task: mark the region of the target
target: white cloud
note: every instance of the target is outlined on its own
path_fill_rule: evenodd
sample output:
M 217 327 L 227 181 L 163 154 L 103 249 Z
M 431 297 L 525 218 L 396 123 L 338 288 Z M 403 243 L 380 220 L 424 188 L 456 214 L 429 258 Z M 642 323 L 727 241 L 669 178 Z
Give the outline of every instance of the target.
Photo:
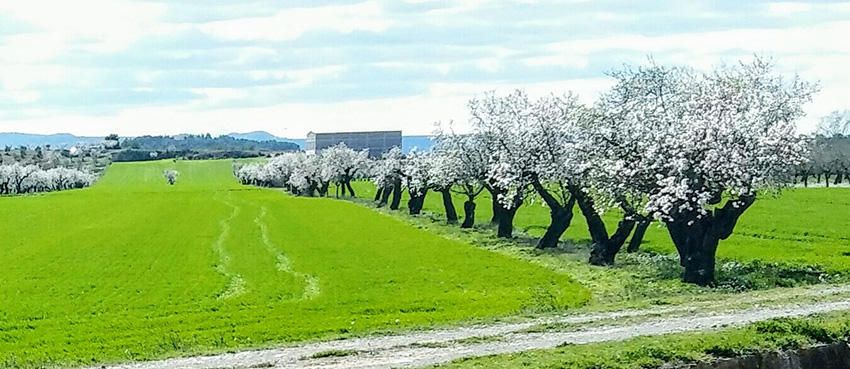
M 120 50 L 144 35 L 151 33 L 155 25 L 166 9 L 165 5 L 160 4 L 123 0 L 84 0 L 72 1 L 28 0 L 26 1 L 0 1 L 0 12 L 14 17 L 33 26 L 37 29 L 35 37 L 53 41 L 49 44 L 39 43 L 31 43 L 28 48 L 22 44 L 16 45 L 15 50 L 25 53 L 38 52 L 31 49 L 41 49 L 50 52 L 57 52 L 69 47 L 69 43 L 82 40 L 86 44 L 79 47 L 101 52 Z M 63 40 L 64 44 L 59 47 L 55 44 L 56 40 Z
M 297 39 L 308 31 L 319 30 L 332 30 L 343 33 L 349 33 L 355 31 L 367 31 L 378 32 L 386 30 L 393 22 L 385 16 L 379 3 L 371 1 L 350 5 L 338 5 L 304 8 L 291 8 L 282 10 L 271 16 L 246 18 L 211 22 L 198 26 L 201 30 L 218 38 L 230 40 L 261 40 L 284 41 Z
M 48 86 L 61 84 L 68 76 L 68 69 L 62 66 L 54 65 L 31 64 L 4 65 L 0 74 L 0 90 L 25 90 L 35 86 Z
M 407 134 L 431 134 L 436 121 L 454 121 L 456 130 L 468 130 L 468 114 L 466 104 L 470 98 L 488 90 L 505 93 L 517 88 L 524 88 L 533 98 L 554 92 L 559 93 L 571 90 L 579 94 L 584 102 L 590 103 L 597 94 L 613 84 L 609 78 L 558 81 L 530 84 L 501 84 L 447 83 L 431 85 L 427 93 L 420 96 L 364 100 L 334 103 L 282 103 L 268 107 L 203 110 L 189 109 L 185 105 L 127 109 L 114 116 L 100 116 L 72 115 L 38 117 L 2 123 L 1 130 L 51 133 L 62 127 L 61 131 L 84 135 L 102 135 L 106 132 L 116 132 L 122 135 L 204 133 L 223 134 L 235 131 L 266 130 L 275 134 L 296 138 L 303 137 L 310 131 L 401 129 Z M 205 95 L 207 104 L 245 97 L 243 89 L 192 89 Z
M 850 20 L 833 21 L 843 15 L 850 15 L 850 3 L 766 3 L 750 16 L 761 28 L 745 24 L 717 30 L 736 18 L 722 5 L 692 2 L 671 2 L 662 7 L 621 4 L 612 7 L 555 5 L 550 1 L 412 0 L 408 3 L 434 2 L 421 7 L 438 10 L 420 13 L 398 12 L 384 0 L 370 0 L 351 4 L 275 9 L 263 16 L 239 17 L 233 14 L 263 14 L 264 9 L 243 13 L 242 2 L 217 2 L 217 13 L 233 19 L 203 23 L 165 23 L 177 8 L 173 3 L 126 0 L 53 1 L 49 0 L 0 1 L 0 14 L 31 27 L 30 33 L 0 35 L 0 101 L 11 107 L 0 113 L 0 130 L 52 132 L 61 131 L 98 135 L 114 131 L 123 134 L 224 132 L 261 129 L 291 136 L 301 136 L 309 130 L 371 129 L 403 127 L 409 133 L 429 133 L 435 120 L 466 122 L 466 100 L 486 90 L 508 91 L 521 86 L 534 95 L 573 90 L 587 103 L 612 83 L 601 71 L 627 63 L 642 63 L 650 53 L 658 62 L 684 64 L 705 68 L 759 53 L 774 57 L 783 71 L 822 81 L 822 88 L 800 126 L 805 132 L 830 110 L 847 108 L 850 91 L 850 51 L 840 37 L 850 33 Z M 78 106 L 50 105 L 52 87 L 70 94 L 107 87 L 117 92 L 115 99 Z M 674 24 L 652 24 L 646 20 L 659 18 L 658 12 L 688 19 L 714 31 L 685 33 Z M 518 14 L 537 6 L 564 9 L 564 13 L 511 19 L 513 8 Z M 163 91 L 163 99 L 136 99 L 121 100 L 122 91 L 150 92 Z M 598 25 L 599 29 L 570 29 L 566 17 L 577 17 Z M 305 45 L 303 36 L 311 32 L 326 32 L 320 45 Z M 356 31 L 382 33 L 379 43 L 350 34 Z M 418 96 L 365 99 L 359 96 L 408 95 L 423 88 L 428 87 Z M 283 95 L 312 103 L 292 103 L 277 97 Z M 296 40 L 297 49 L 289 50 L 286 43 Z M 199 98 L 186 99 L 187 89 Z M 365 69 L 363 77 L 351 74 Z M 816 22 L 818 16 L 832 21 Z
M 768 4 L 767 5 L 767 11 L 769 15 L 782 17 L 789 16 L 804 12 L 810 11 L 813 7 L 811 4 L 799 2 L 773 2 Z
M 647 53 L 659 53 L 679 51 L 704 54 L 717 54 L 743 51 L 750 54 L 755 52 L 791 53 L 850 52 L 843 43 L 830 36 L 850 34 L 850 21 L 839 21 L 803 27 L 773 28 L 758 28 L 692 33 L 682 33 L 657 36 L 648 36 L 629 34 L 598 38 L 575 40 L 553 43 L 548 46 L 549 50 L 560 55 L 586 55 L 613 50 L 629 50 Z

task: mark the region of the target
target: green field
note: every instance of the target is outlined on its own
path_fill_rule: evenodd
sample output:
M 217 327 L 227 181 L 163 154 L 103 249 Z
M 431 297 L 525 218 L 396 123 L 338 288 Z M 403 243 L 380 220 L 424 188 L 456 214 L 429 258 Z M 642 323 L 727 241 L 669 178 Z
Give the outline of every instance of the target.
M 850 272 L 850 188 L 813 188 L 788 190 L 776 198 L 770 197 L 759 199 L 741 218 L 732 236 L 721 242 L 718 252 L 720 258 L 744 261 L 759 261 L 821 266 L 828 271 L 845 273 Z M 540 202 L 523 205 L 516 215 L 515 228 L 532 236 L 541 236 L 549 221 L 548 208 Z M 643 249 L 666 254 L 675 254 L 675 249 L 665 228 L 656 225 L 650 227 L 644 239 Z M 584 219 L 576 208 L 572 224 L 562 239 L 579 243 L 590 243 L 589 236 Z M 490 199 L 485 190 L 477 199 L 476 220 L 478 224 L 486 224 L 492 215 Z M 445 213 L 439 193 L 429 193 L 424 209 L 437 214 Z M 374 196 L 375 186 L 368 182 L 358 182 L 356 188 L 360 197 L 369 198 Z M 605 216 L 609 231 L 613 231 L 619 218 L 614 212 Z M 461 218 L 463 198 L 455 195 L 455 205 Z M 406 205 L 406 193 L 401 207 Z
M 528 311 L 542 300 L 561 308 L 581 306 L 591 294 L 568 276 L 532 263 L 445 238 L 356 204 L 328 199 L 294 198 L 276 190 L 240 186 L 232 176 L 230 161 L 165 162 L 114 164 L 94 188 L 31 196 L 0 198 L 0 367 L 36 367 L 44 365 L 81 365 L 264 346 L 280 343 L 504 316 Z M 161 171 L 173 167 L 181 172 L 177 186 L 167 186 Z

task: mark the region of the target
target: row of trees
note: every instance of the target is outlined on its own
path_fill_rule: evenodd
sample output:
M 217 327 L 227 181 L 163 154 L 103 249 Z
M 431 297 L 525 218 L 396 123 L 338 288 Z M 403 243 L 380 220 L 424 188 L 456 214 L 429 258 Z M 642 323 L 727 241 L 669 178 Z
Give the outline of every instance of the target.
M 341 191 L 343 196 L 355 196 L 355 191 L 351 184 L 354 179 L 364 177 L 371 164 L 368 155 L 368 150 L 358 151 L 349 148 L 344 144 L 340 144 L 323 150 L 319 154 L 313 155 L 300 152 L 282 154 L 274 157 L 264 163 L 258 163 L 246 165 L 235 168 L 235 174 L 242 183 L 261 186 L 285 188 L 296 194 L 307 196 L 327 196 L 331 183 L 336 184 L 337 191 Z
M 8 165 L 0 165 L 0 195 L 20 194 L 56 191 L 81 188 L 89 186 L 96 180 L 96 176 L 86 171 L 61 167 L 49 169 L 43 169 L 35 165 L 22 165 L 18 163 Z
M 477 196 L 488 190 L 499 237 L 512 237 L 514 216 L 519 208 L 532 201 L 541 201 L 550 209 L 550 222 L 537 247 L 556 247 L 577 213 L 585 218 L 592 243 L 590 263 L 609 266 L 631 235 L 630 248 L 638 246 L 650 221 L 664 223 L 680 257 L 684 281 L 704 285 L 713 283 L 716 251 L 720 241 L 731 235 L 740 216 L 761 196 L 773 194 L 792 183 L 796 169 L 805 161 L 806 144 L 795 132 L 795 123 L 803 114 L 802 106 L 811 99 L 817 87 L 796 77 L 785 78 L 776 73 L 771 63 L 757 58 L 752 62 L 719 67 L 709 72 L 655 64 L 621 69 L 610 74 L 617 82 L 592 105 L 583 105 L 573 93 L 531 99 L 521 90 L 506 95 L 486 94 L 469 102 L 472 133 L 455 134 L 449 125 L 439 133 L 433 151 L 402 154 L 397 148 L 371 163 L 365 158 L 330 165 L 334 152 L 353 152 L 341 145 L 314 156 L 295 154 L 277 157 L 266 164 L 241 167 L 236 173 L 244 183 L 289 187 L 302 194 L 327 194 L 327 183 L 338 182 L 343 189 L 354 175 L 368 176 L 378 185 L 377 204 L 398 210 L 403 188 L 409 192 L 408 211 L 418 214 L 429 191 L 441 193 L 448 222 L 458 221 L 451 194 L 456 192 L 465 198 L 463 227 L 473 227 Z M 614 229 L 609 229 L 600 215 L 607 210 L 621 216 Z M 344 175 L 340 168 L 358 168 Z
M 809 159 L 798 168 L 797 173 L 799 182 L 807 187 L 811 179 L 828 187 L 832 185 L 839 185 L 846 182 L 850 185 L 850 111 L 835 111 L 821 120 L 815 136 L 807 138 L 807 143 L 809 150 Z

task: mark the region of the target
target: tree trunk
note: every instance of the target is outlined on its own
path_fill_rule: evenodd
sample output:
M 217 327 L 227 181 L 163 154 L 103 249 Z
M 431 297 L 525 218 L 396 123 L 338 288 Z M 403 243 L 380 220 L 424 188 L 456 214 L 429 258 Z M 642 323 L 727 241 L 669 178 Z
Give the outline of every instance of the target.
M 388 184 L 383 187 L 383 191 L 381 197 L 380 204 L 379 202 L 379 207 L 382 207 L 387 205 L 391 195 L 393 194 L 394 188 L 394 187 Z
M 510 209 L 503 208 L 500 204 L 500 213 L 498 227 L 497 236 L 501 238 L 513 238 L 513 221 L 516 213 L 519 207 L 514 207 Z
M 714 283 L 716 250 L 720 239 L 712 230 L 714 221 L 712 217 L 707 217 L 702 221 L 695 222 L 689 227 L 685 221 L 673 222 L 668 222 L 668 231 L 676 246 L 680 257 L 680 264 L 685 268 L 681 279 L 687 283 L 691 283 L 703 286 L 708 286 Z
M 356 197 L 355 191 L 354 190 L 351 184 L 351 179 L 347 179 L 345 183 L 345 187 L 343 188 L 347 188 L 349 196 L 353 198 Z
M 393 188 L 392 195 L 392 201 L 390 205 L 391 210 L 399 210 L 402 194 L 402 184 L 400 178 L 395 178 L 392 184 Z
M 755 197 L 743 197 L 737 201 L 737 207 L 731 200 L 722 208 L 714 210 L 697 218 L 699 214 L 695 212 L 684 214 L 678 214 L 676 220 L 666 222 L 669 233 L 679 254 L 681 265 L 685 268 L 682 278 L 684 282 L 705 286 L 713 285 L 715 273 L 716 253 L 719 241 L 724 240 L 730 236 L 738 220 L 743 213 L 755 201 Z
M 639 249 L 647 229 L 651 222 L 650 220 L 646 219 L 637 222 L 634 232 L 627 248 L 627 252 L 632 253 L 637 252 Z
M 589 262 L 594 265 L 612 265 L 616 255 L 622 246 L 622 242 L 618 245 L 614 242 L 610 242 L 608 232 L 603 220 L 596 210 L 593 199 L 581 189 L 574 186 L 570 189 L 576 200 L 582 214 L 586 220 L 592 243 L 591 252 Z M 620 232 L 624 232 L 626 227 L 630 231 L 633 226 L 633 222 L 623 222 L 621 221 L 615 234 Z
M 461 223 L 461 228 L 465 228 L 467 229 L 473 227 L 475 223 L 475 214 L 476 204 L 472 198 L 471 198 L 464 202 L 464 220 L 462 224 Z
M 636 221 L 624 217 L 619 223 L 615 232 L 609 239 L 596 243 L 594 243 L 589 260 L 592 265 L 598 265 L 602 266 L 615 264 L 616 255 L 618 254 L 635 225 Z
M 835 185 L 841 185 L 843 181 L 843 172 L 841 172 L 839 171 L 836 176 L 834 182 Z
M 427 189 L 424 189 L 421 193 L 409 192 L 408 209 L 410 215 L 419 215 L 424 205 L 424 201 L 427 194 Z
M 451 192 L 449 188 L 445 188 L 440 190 L 441 193 L 447 221 L 448 224 L 456 224 L 458 220 L 456 209 L 453 203 L 453 200 Z
M 543 236 L 539 241 L 537 245 L 537 249 L 553 248 L 557 247 L 561 237 L 569 227 L 573 218 L 573 212 L 575 204 L 575 199 L 571 198 L 566 207 L 556 207 L 550 209 L 550 223 Z
M 328 193 L 329 187 L 329 182 L 325 183 L 323 183 L 319 186 L 317 187 L 318 191 L 320 197 L 326 197 Z
M 596 210 L 593 199 L 582 190 L 574 187 L 571 194 L 576 198 L 577 203 L 582 214 L 586 220 L 593 244 L 602 243 L 608 239 L 608 235 L 606 227 L 601 217 Z
M 807 173 L 803 178 L 804 187 L 807 188 L 808 188 L 808 181 L 809 177 Z
M 382 198 L 382 194 L 384 189 L 384 186 L 377 186 L 376 193 L 374 199 L 375 202 L 377 202 Z
M 537 244 L 538 249 L 552 248 L 557 247 L 560 238 L 569 226 L 573 217 L 573 211 L 576 201 L 575 196 L 571 196 L 566 205 L 562 205 L 542 184 L 535 175 L 531 182 L 532 187 L 544 201 L 550 209 L 550 223 L 546 231 Z
M 490 222 L 492 224 L 498 224 L 501 215 L 502 209 L 501 205 L 499 204 L 498 197 L 498 193 L 494 191 L 490 191 L 491 196 L 492 212 L 492 216 Z

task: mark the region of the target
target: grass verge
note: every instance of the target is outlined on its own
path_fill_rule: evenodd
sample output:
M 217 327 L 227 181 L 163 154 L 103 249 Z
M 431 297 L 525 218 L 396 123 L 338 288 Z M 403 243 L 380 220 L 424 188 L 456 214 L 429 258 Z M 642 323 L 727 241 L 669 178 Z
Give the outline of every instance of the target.
M 775 319 L 750 325 L 742 328 L 734 328 L 702 333 L 673 334 L 661 336 L 638 338 L 620 342 L 580 345 L 566 345 L 554 349 L 530 351 L 516 354 L 500 355 L 460 360 L 437 367 L 444 369 L 502 368 L 507 369 L 524 368 L 599 369 L 634 369 L 657 368 L 666 363 L 692 363 L 774 350 L 792 350 L 820 344 L 828 344 L 850 339 L 850 311 L 805 318 Z

